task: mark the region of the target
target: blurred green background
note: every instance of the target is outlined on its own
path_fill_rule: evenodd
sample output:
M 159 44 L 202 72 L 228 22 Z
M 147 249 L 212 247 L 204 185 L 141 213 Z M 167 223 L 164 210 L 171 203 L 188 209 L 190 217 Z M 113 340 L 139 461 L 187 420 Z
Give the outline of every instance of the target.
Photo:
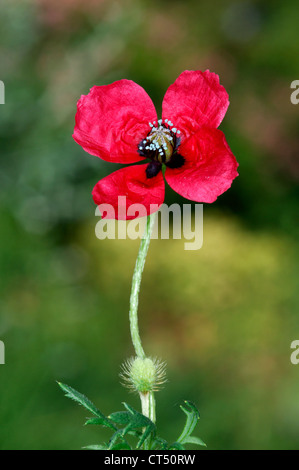
M 290 364 L 291 342 L 299 338 L 298 303 L 298 125 L 299 107 L 290 103 L 290 83 L 299 78 L 298 47 L 298 0 L 214 1 L 183 0 L 0 0 L 0 78 L 6 85 L 6 104 L 0 107 L 1 170 L 0 175 L 1 230 L 0 261 L 1 270 L 0 337 L 6 348 L 6 365 L 0 365 L 0 449 L 78 449 L 85 445 L 99 443 L 109 436 L 101 428 L 81 426 L 87 413 L 62 395 L 55 381 L 63 381 L 90 397 L 104 413 L 120 410 L 124 400 L 139 409 L 139 397 L 129 393 L 119 384 L 120 363 L 133 354 L 128 327 L 128 311 L 131 277 L 140 241 L 99 241 L 95 235 L 95 207 L 90 194 L 93 186 L 101 178 L 118 168 L 84 152 L 72 139 L 77 99 L 94 85 L 107 84 L 122 78 L 132 79 L 145 88 L 159 109 L 166 89 L 184 69 L 209 69 L 219 75 L 230 96 L 231 106 L 221 127 L 240 165 L 240 174 L 229 191 L 212 205 L 204 205 L 204 243 L 201 251 L 184 251 L 184 240 L 152 240 L 145 271 L 140 301 L 140 327 L 146 352 L 168 362 L 168 384 L 157 396 L 158 428 L 165 439 L 175 440 L 185 419 L 179 407 L 184 398 L 194 401 L 202 414 L 197 434 L 213 449 L 299 449 L 299 366 Z M 165 202 L 186 202 L 169 189 Z

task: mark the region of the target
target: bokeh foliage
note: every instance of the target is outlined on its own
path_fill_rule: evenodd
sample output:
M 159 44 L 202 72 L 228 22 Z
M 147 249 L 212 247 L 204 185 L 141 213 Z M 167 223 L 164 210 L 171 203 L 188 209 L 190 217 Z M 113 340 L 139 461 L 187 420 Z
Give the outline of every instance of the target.
M 1 229 L 0 260 L 1 271 L 0 338 L 6 345 L 6 364 L 0 367 L 0 445 L 2 449 L 74 449 L 106 439 L 105 430 L 82 428 L 83 412 L 63 397 L 55 381 L 66 382 L 90 397 L 108 415 L 125 400 L 138 409 L 138 397 L 128 395 L 118 381 L 119 365 L 133 353 L 128 332 L 128 306 L 131 277 L 138 248 L 138 240 L 100 241 L 95 236 L 96 219 L 90 193 L 96 181 L 119 167 L 87 154 L 71 139 L 77 99 L 92 87 L 128 77 L 146 88 L 159 110 L 167 88 L 184 69 L 209 69 L 219 74 L 230 95 L 231 106 L 221 127 L 240 164 L 240 175 L 230 190 L 211 206 L 204 205 L 204 246 L 197 252 L 184 251 L 183 240 L 153 240 L 146 265 L 140 302 L 140 327 L 147 353 L 167 361 L 169 384 L 156 396 L 160 432 L 171 441 L 174 428 L 181 429 L 183 421 L 176 408 L 184 399 L 192 400 L 201 411 L 200 434 L 210 449 L 298 449 L 299 415 L 299 367 L 290 364 L 290 342 L 299 337 L 298 304 L 298 107 L 290 103 L 290 82 L 299 79 L 297 1 L 173 0 L 0 0 L 0 78 L 6 85 L 6 104 L 0 106 L 0 177 Z M 166 202 L 185 202 L 169 189 Z

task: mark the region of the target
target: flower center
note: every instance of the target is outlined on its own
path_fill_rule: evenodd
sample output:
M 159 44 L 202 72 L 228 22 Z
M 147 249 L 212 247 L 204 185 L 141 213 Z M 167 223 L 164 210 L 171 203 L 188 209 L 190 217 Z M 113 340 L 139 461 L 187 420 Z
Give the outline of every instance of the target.
M 166 164 L 170 162 L 172 156 L 177 149 L 180 143 L 180 137 L 178 137 L 180 131 L 174 127 L 172 122 L 166 118 L 164 121 L 160 118 L 156 126 L 156 122 L 149 123 L 151 130 L 145 139 L 140 142 L 138 146 L 138 151 L 140 155 L 150 159 L 155 162 Z

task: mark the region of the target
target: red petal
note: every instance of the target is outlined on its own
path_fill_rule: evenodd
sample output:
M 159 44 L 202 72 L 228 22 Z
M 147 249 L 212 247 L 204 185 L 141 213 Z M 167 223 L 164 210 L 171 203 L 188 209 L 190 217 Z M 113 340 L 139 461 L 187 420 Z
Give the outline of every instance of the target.
M 146 173 L 147 164 L 143 164 L 123 168 L 111 174 L 98 182 L 93 190 L 93 198 L 95 203 L 99 205 L 104 204 L 108 204 L 112 206 L 112 211 L 107 211 L 105 207 L 99 208 L 104 218 L 115 218 L 121 220 L 129 220 L 134 218 L 148 215 L 158 210 L 159 206 L 164 202 L 165 186 L 162 171 L 159 172 L 157 176 L 151 178 L 147 178 Z M 139 207 L 133 207 L 134 204 L 143 205 Z M 140 212 L 140 214 L 135 214 L 135 210 Z
M 132 163 L 142 160 L 137 151 L 138 144 L 147 134 L 151 129 L 148 123 L 157 119 L 155 108 L 150 98 L 142 87 L 129 80 L 121 80 L 106 86 L 94 86 L 88 95 L 82 95 L 77 105 L 76 123 L 73 136 L 75 140 L 84 150 L 105 160 L 120 163 Z
M 226 113 L 229 103 L 228 95 L 224 87 L 219 84 L 219 76 L 208 70 L 204 72 L 198 71 L 184 71 L 168 89 L 163 100 L 162 115 L 163 119 L 170 119 L 174 126 L 180 130 L 187 138 L 203 126 L 207 126 L 217 128 L 222 121 Z
M 217 197 L 230 188 L 233 180 L 238 174 L 237 170 L 238 164 L 226 141 L 224 134 L 220 130 L 207 128 L 203 128 L 181 145 L 179 151 L 185 159 L 184 165 L 177 169 L 166 168 L 165 178 L 170 186 L 178 193 L 188 199 L 198 202 L 213 203 Z

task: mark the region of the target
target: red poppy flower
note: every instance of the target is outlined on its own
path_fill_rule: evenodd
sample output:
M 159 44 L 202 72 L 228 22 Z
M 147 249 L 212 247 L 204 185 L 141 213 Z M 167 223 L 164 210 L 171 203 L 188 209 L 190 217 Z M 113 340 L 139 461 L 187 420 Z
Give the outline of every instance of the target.
M 73 136 L 76 142 L 88 152 L 110 162 L 132 164 L 148 159 L 147 163 L 129 166 L 116 171 L 98 182 L 93 190 L 93 198 L 96 204 L 109 204 L 113 206 L 116 219 L 133 219 L 133 216 L 124 215 L 130 206 L 137 203 L 144 205 L 147 215 L 156 210 L 164 201 L 165 188 L 162 167 L 166 167 L 164 176 L 168 184 L 179 194 L 192 201 L 211 203 L 231 186 L 233 179 L 238 175 L 237 170 L 238 164 L 227 143 L 224 135 L 218 128 L 229 106 L 228 93 L 220 84 L 218 75 L 207 71 L 184 71 L 167 90 L 162 104 L 162 119 L 158 120 L 155 108 L 150 98 L 142 87 L 129 80 L 121 80 L 106 86 L 94 86 L 87 96 L 82 96 L 78 102 L 75 127 Z M 126 206 L 119 208 L 119 201 Z

